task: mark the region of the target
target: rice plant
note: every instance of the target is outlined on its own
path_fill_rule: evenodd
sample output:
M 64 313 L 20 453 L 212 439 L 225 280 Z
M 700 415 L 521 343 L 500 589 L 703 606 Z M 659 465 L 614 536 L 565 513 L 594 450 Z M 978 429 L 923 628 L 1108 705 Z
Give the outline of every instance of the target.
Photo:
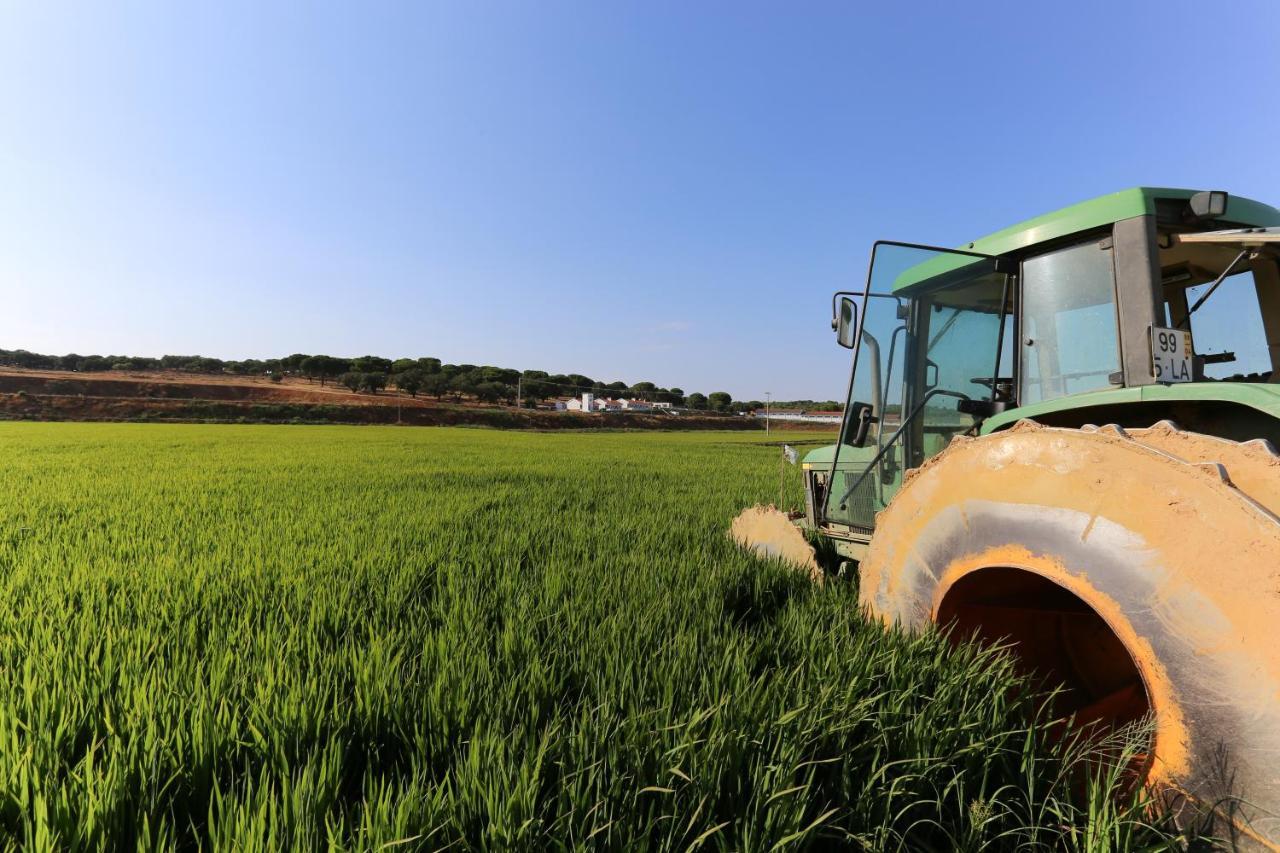
M 815 586 L 791 571 L 736 550 L 724 532 L 740 507 L 777 498 L 779 451 L 755 434 L 554 434 L 415 428 L 3 423 L 0 434 L 0 843 L 11 849 L 801 850 L 1176 849 L 1182 841 L 1144 798 L 1090 757 L 1098 745 L 1054 738 L 1038 698 L 999 651 L 952 647 L 937 634 L 905 635 L 863 620 L 850 583 Z M 798 474 L 787 470 L 788 501 L 799 502 Z

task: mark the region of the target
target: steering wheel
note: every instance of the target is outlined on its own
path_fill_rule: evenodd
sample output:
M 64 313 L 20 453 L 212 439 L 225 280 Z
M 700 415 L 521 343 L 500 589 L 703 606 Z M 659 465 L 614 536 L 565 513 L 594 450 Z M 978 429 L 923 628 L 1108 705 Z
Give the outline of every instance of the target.
M 985 387 L 992 391 L 993 398 L 1007 398 L 1012 394 L 1013 380 L 1011 377 L 995 377 L 985 376 L 981 377 L 971 378 L 971 382 Z

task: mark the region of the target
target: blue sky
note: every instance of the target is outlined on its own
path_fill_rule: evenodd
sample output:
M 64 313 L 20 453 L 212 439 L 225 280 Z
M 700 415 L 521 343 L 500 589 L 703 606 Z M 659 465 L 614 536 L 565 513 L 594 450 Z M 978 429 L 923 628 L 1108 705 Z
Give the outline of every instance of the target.
M 420 356 L 732 392 L 735 397 L 842 397 L 849 359 L 828 330 L 830 292 L 861 282 L 871 241 L 886 238 L 951 245 L 1083 198 L 1138 184 L 1220 188 L 1279 204 L 1280 67 L 1274 48 L 1280 5 L 1273 2 L 1163 2 L 843 4 L 685 3 L 3 3 L 0 15 L 0 347 L 43 351 L 267 357 L 295 351 Z

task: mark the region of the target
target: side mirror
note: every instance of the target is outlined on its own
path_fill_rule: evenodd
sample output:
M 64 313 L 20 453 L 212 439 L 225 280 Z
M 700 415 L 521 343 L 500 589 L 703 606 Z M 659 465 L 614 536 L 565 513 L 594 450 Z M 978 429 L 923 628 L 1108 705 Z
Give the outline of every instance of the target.
M 837 343 L 842 347 L 852 349 L 855 344 L 857 329 L 857 305 L 850 297 L 841 297 L 838 304 L 837 314 L 832 320 L 832 324 L 837 336 Z

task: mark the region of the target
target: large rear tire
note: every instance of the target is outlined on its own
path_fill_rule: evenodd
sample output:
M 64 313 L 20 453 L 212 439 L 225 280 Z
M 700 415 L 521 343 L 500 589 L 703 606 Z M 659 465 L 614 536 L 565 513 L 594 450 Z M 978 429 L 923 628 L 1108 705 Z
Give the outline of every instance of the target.
M 1274 485 L 1259 501 L 1232 483 L 1228 464 L 1245 465 L 1256 492 L 1277 481 L 1274 452 L 1261 445 L 1239 445 L 1177 431 L 1171 424 L 1129 434 L 1117 428 L 1057 429 L 1025 422 L 1004 433 L 957 441 L 914 473 L 879 518 L 867 558 L 860 567 L 862 603 L 885 621 L 918 628 L 934 621 L 988 638 L 1009 637 L 1029 667 L 1065 683 L 1069 709 L 1080 718 L 1122 724 L 1151 710 L 1156 724 L 1148 780 L 1208 805 L 1230 802 L 1232 827 L 1257 842 L 1280 847 L 1280 522 L 1266 506 L 1276 506 Z M 1193 448 L 1179 455 L 1168 452 L 1175 445 Z

